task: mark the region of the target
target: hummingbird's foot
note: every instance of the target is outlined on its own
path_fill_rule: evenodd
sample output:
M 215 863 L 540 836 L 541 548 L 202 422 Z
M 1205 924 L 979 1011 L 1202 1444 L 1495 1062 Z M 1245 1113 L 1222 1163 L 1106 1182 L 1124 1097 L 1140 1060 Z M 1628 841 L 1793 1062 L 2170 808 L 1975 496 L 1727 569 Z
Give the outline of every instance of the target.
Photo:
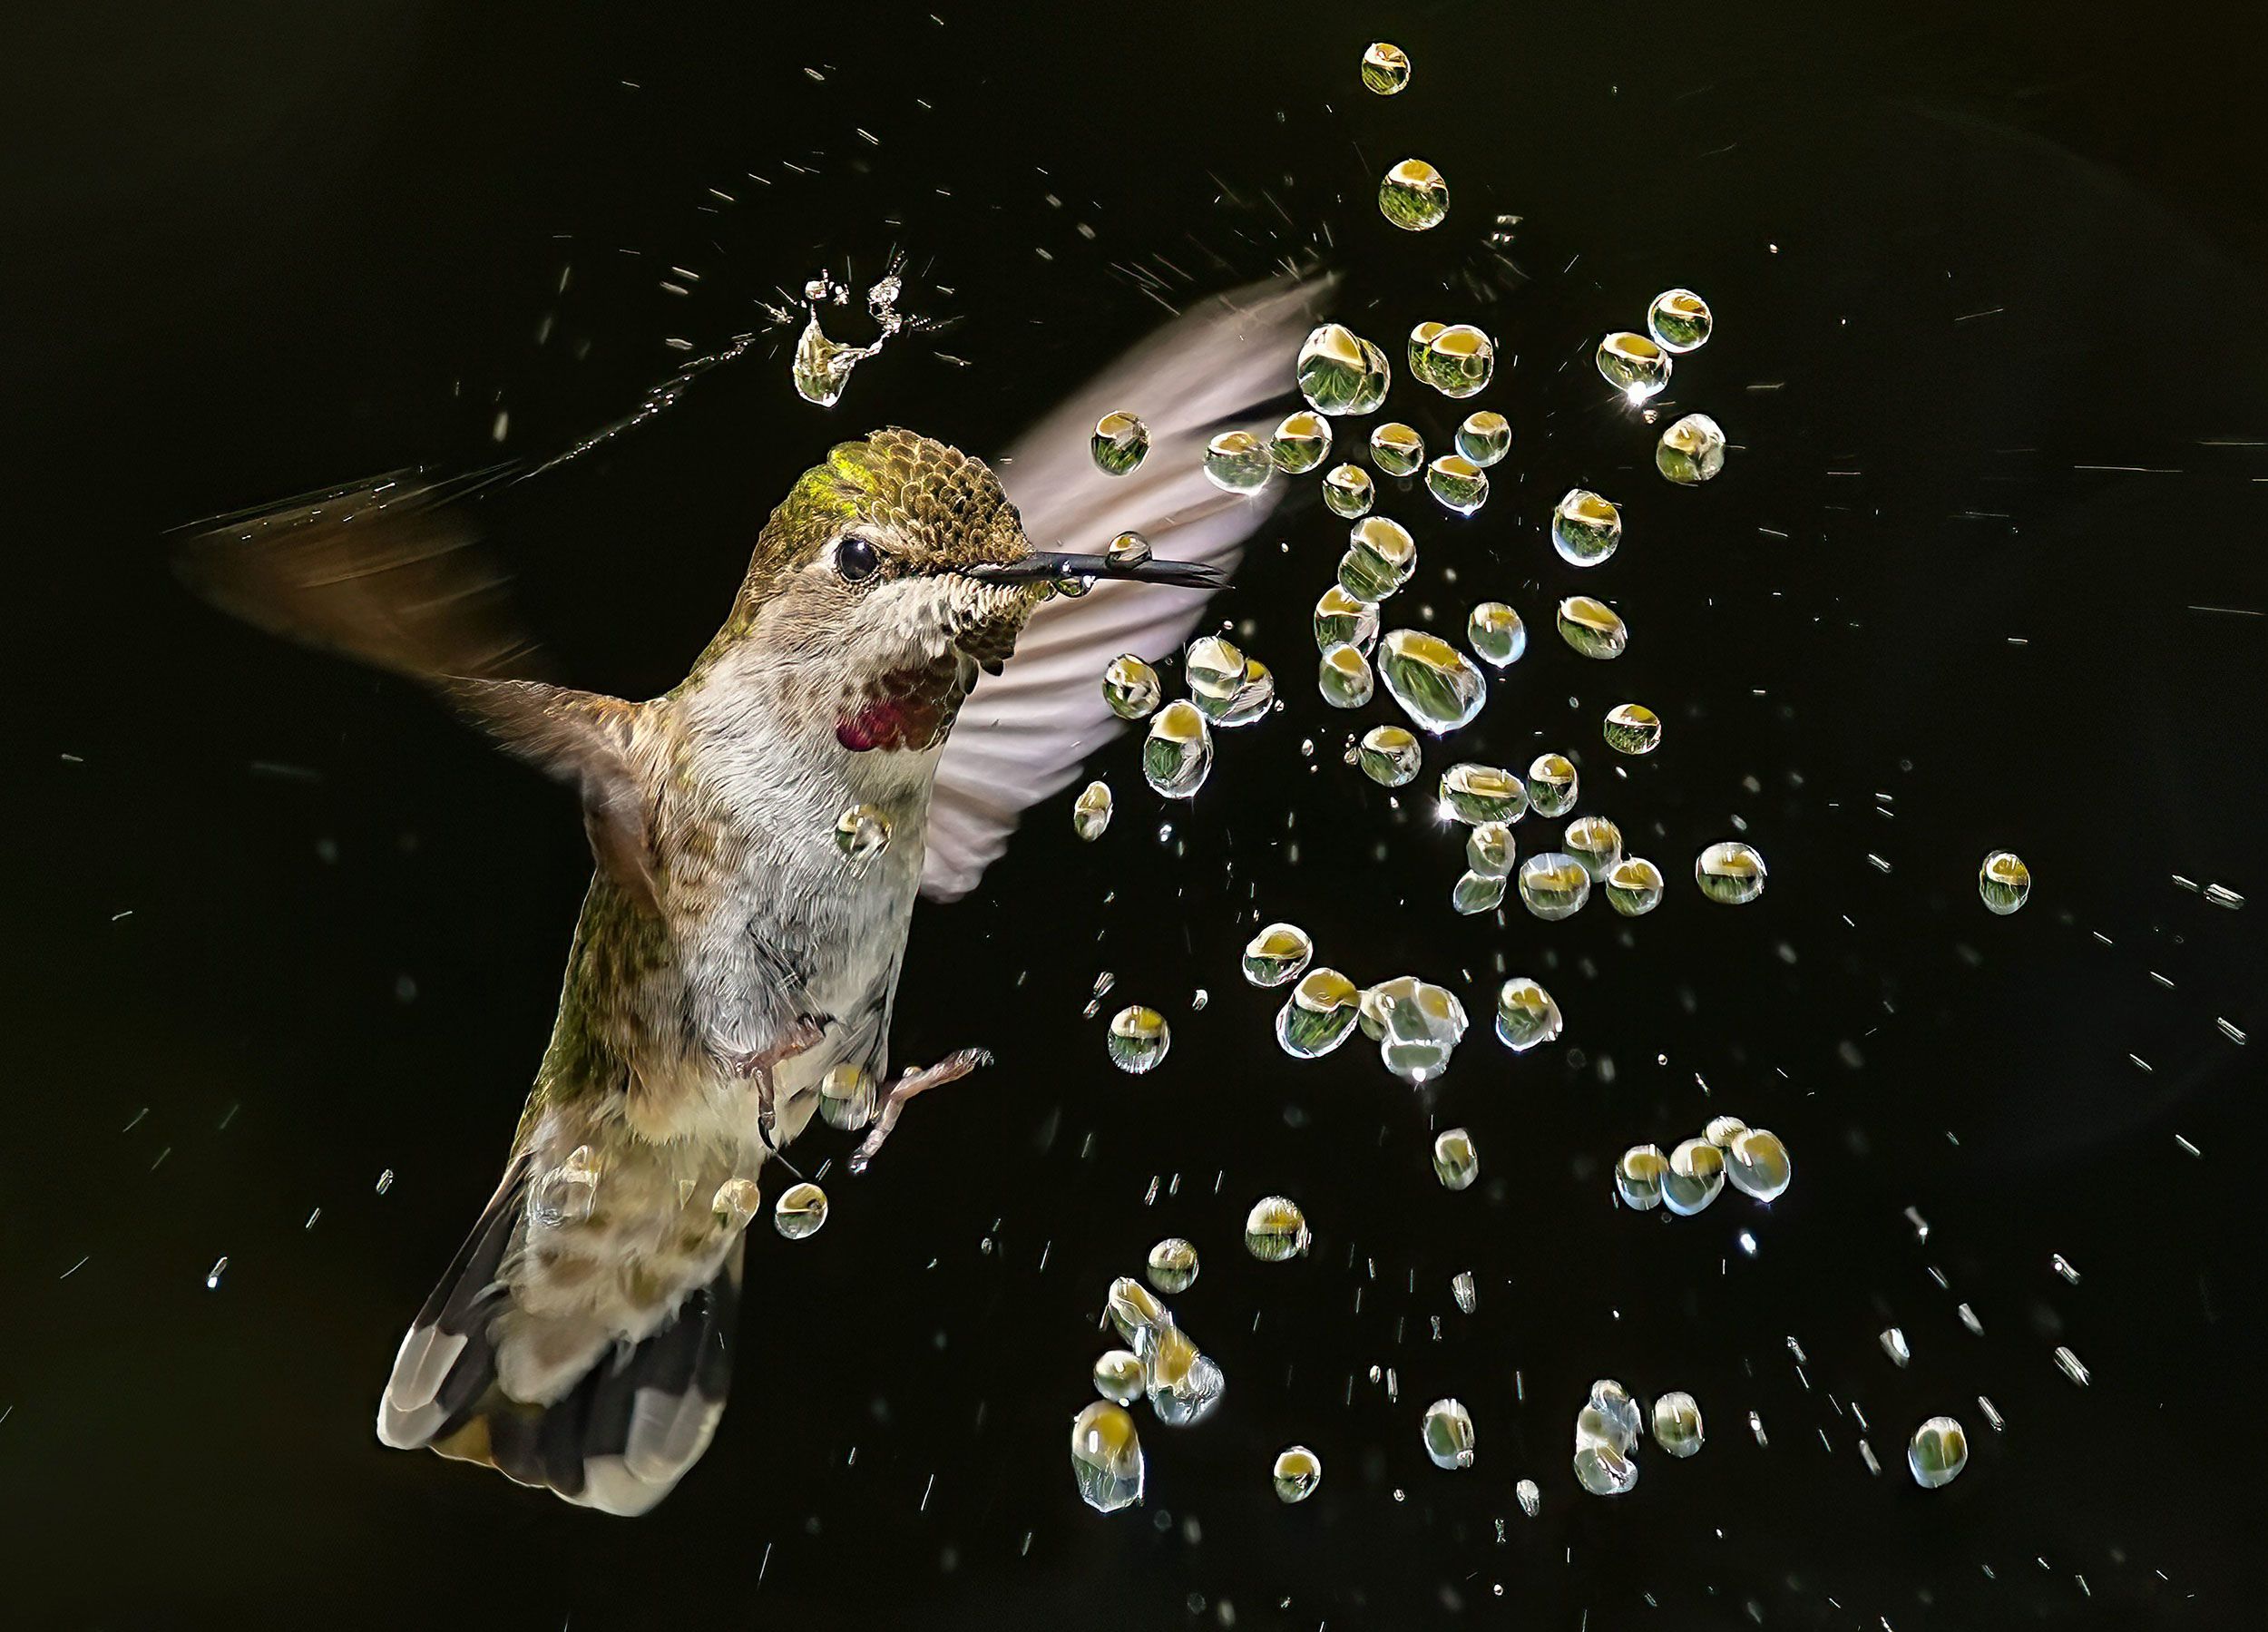
M 728 1071 L 742 1079 L 757 1078 L 761 1083 L 777 1065 L 807 1051 L 823 1040 L 828 1018 L 822 1016 L 806 1015 L 797 1018 L 771 1045 L 763 1050 L 740 1051 L 715 1051 L 715 1056 Z
M 993 1064 L 993 1057 L 988 1050 L 979 1048 L 958 1051 L 926 1070 L 908 1069 L 885 1096 L 866 1138 L 850 1158 L 848 1164 L 853 1174 L 864 1172 L 895 1125 L 906 1102 L 919 1094 L 967 1075 L 979 1067 Z

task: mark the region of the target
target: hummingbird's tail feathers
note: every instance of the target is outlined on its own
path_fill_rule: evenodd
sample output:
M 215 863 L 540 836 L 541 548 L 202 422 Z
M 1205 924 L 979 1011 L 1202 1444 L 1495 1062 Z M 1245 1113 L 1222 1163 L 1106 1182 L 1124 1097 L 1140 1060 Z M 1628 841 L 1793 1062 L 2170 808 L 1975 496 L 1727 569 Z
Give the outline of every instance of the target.
M 512 1283 L 524 1247 L 527 1157 L 522 1156 L 404 1340 L 380 1404 L 376 1428 L 382 1443 L 491 1466 L 520 1484 L 551 1490 L 568 1501 L 624 1517 L 643 1513 L 660 1501 L 706 1451 L 721 1418 L 729 1385 L 746 1237 L 734 1236 L 707 1281 L 640 1336 L 617 1332 L 590 1313 L 533 1315 Z
M 1224 428 L 1269 431 L 1292 396 L 1298 345 L 1331 292 L 1333 279 L 1276 279 L 1208 299 L 1143 341 L 1021 437 L 997 471 L 1034 547 L 1100 552 L 1116 533 L 1140 532 L 1162 556 L 1226 579 L 1282 494 L 1281 477 L 1251 497 L 1221 492 L 1203 474 L 1206 443 Z M 1070 783 L 1082 761 L 1123 727 L 1105 705 L 1097 679 L 1112 657 L 1127 651 L 1152 657 L 1177 649 L 1205 611 L 1208 598 L 1182 588 L 1115 581 L 1100 571 L 1090 594 L 1046 601 L 1033 614 L 1002 672 L 980 681 L 962 709 L 937 770 L 922 889 L 932 899 L 953 900 L 968 892 L 1004 847 L 1025 809 Z M 1151 450 L 1132 474 L 1112 478 L 1095 467 L 1090 444 L 1098 419 L 1119 409 L 1139 415 L 1151 430 Z
M 535 647 L 515 614 L 505 576 L 481 549 L 469 503 L 503 478 L 503 467 L 444 481 L 402 472 L 220 518 L 187 533 L 173 548 L 174 570 L 190 588 L 220 609 L 270 633 L 413 678 L 526 676 L 536 671 Z

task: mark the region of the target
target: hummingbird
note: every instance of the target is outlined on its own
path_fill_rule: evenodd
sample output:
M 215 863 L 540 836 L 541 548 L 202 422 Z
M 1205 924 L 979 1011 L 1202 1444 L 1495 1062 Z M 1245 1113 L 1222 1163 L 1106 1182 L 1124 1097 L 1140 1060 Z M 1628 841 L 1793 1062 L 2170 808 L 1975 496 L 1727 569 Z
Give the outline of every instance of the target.
M 840 443 L 801 475 L 759 532 L 724 623 L 672 690 L 638 702 L 549 680 L 477 539 L 478 483 L 384 479 L 238 517 L 199 534 L 176 557 L 182 576 L 210 601 L 259 626 L 418 680 L 514 755 L 572 788 L 595 865 L 568 957 L 554 1026 L 511 1140 L 503 1179 L 402 1343 L 377 1408 L 379 1440 L 493 1467 L 514 1481 L 618 1516 L 649 1511 L 709 1449 L 728 1394 L 748 1234 L 772 1169 L 815 1117 L 865 1135 L 847 1165 L 863 1173 L 914 1099 L 992 1061 L 975 1045 L 888 1078 L 889 1023 L 917 895 L 950 900 L 972 888 L 1030 806 L 1062 787 L 1114 728 L 1096 679 L 1116 652 L 1178 645 L 1274 501 L 1214 491 L 1199 474 L 1204 439 L 1267 406 L 1321 286 L 1279 279 L 1210 300 L 1165 327 L 1025 435 L 1001 467 L 904 428 Z M 1088 457 L 1090 431 L 1105 412 L 1148 405 L 1154 445 L 1141 470 L 1114 481 Z M 1034 544 L 1126 530 L 1180 551 L 1117 568 L 1100 554 Z

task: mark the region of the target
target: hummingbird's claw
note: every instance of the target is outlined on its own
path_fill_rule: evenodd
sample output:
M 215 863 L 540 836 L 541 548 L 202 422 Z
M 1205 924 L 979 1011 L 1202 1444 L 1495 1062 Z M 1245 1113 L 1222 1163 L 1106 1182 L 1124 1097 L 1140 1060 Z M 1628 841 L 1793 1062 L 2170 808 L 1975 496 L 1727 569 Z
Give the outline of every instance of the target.
M 867 1137 L 852 1155 L 847 1163 L 854 1175 L 864 1172 L 894 1129 L 906 1102 L 922 1092 L 965 1076 L 980 1067 L 992 1065 L 995 1060 L 989 1049 L 974 1048 L 957 1051 L 926 1070 L 907 1069 L 885 1097 Z

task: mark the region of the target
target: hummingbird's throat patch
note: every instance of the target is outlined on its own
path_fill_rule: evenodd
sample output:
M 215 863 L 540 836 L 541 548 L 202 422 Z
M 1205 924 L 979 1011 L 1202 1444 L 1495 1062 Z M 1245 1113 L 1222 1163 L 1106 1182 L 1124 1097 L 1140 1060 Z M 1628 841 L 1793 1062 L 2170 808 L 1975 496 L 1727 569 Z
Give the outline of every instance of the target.
M 947 734 L 964 693 L 961 655 L 950 650 L 923 665 L 884 672 L 863 697 L 851 699 L 838 714 L 836 729 L 838 743 L 853 752 L 897 749 L 925 750 L 940 744 Z

